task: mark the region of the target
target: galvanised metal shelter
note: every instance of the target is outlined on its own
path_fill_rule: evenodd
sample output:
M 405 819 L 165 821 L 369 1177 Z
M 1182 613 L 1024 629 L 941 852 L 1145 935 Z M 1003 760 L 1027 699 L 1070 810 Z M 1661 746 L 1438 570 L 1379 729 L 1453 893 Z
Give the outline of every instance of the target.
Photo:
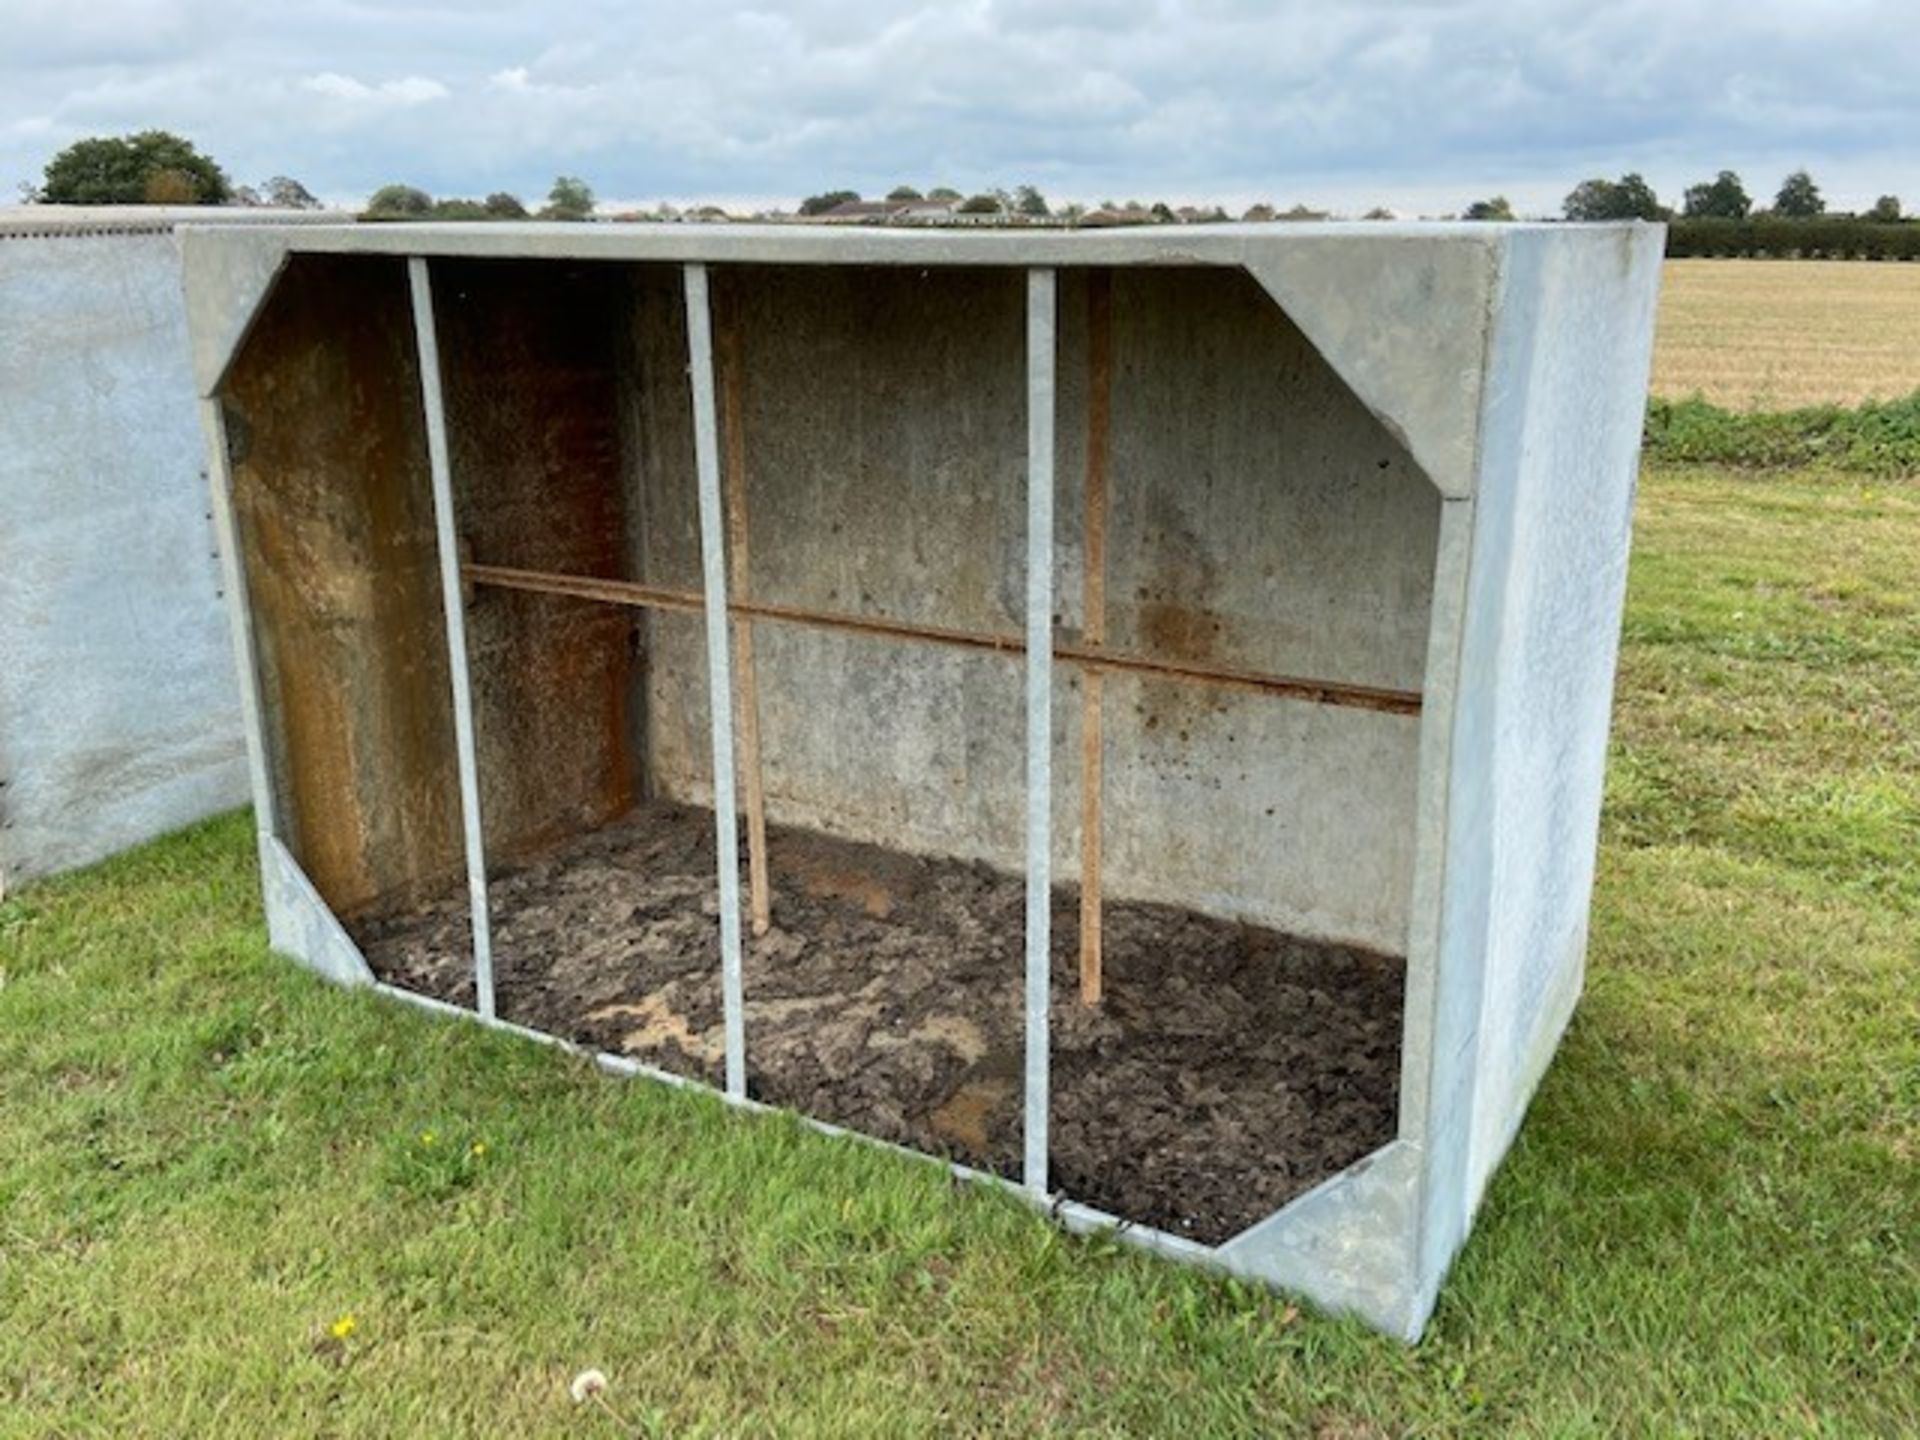
M 1288 1288 L 1416 1338 L 1579 993 L 1661 240 L 1658 226 L 1371 224 L 973 233 L 780 226 L 442 225 L 188 231 L 183 243 L 194 355 L 223 542 L 273 943 L 325 975 L 453 1009 L 376 978 L 355 935 L 464 871 L 471 928 L 455 948 L 478 1019 L 503 1026 L 494 966 L 499 862 L 605 826 L 648 796 L 711 808 L 723 1093 L 751 1106 L 744 932 L 769 926 L 768 822 L 1024 873 L 1022 1042 L 1020 1188 L 1079 1228 L 1114 1226 L 1146 1247 Z M 1203 1244 L 1092 1209 L 1049 1183 L 1050 1041 L 1071 998 L 1049 977 L 1055 881 L 1077 882 L 1079 1004 L 1103 1002 L 1102 906 L 1153 903 L 1403 961 L 1395 1129 L 1374 1149 L 1222 1242 Z M 685 1078 L 609 1053 L 609 1068 Z

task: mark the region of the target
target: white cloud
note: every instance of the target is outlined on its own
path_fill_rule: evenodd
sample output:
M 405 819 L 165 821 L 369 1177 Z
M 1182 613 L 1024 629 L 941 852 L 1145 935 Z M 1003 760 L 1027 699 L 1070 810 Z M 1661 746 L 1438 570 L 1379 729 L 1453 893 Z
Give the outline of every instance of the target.
M 292 173 L 320 193 L 356 199 L 385 181 L 406 180 L 440 194 L 544 193 L 555 172 L 581 173 L 604 195 L 794 198 L 822 188 L 1037 183 L 1052 196 L 1294 201 L 1443 211 L 1495 190 L 1542 211 L 1585 175 L 1642 169 L 1666 195 L 1727 165 L 1742 170 L 1754 193 L 1770 192 L 1786 167 L 1808 164 L 1838 203 L 1866 203 L 1888 189 L 1919 201 L 1920 35 L 1905 0 L 1750 0 L 1736 9 L 1700 0 L 1242 0 L 978 0 L 904 8 L 868 0 L 715 0 L 695 9 L 666 0 L 436 0 L 383 10 L 354 0 L 288 0 L 269 8 L 223 0 L 0 0 L 0 192 L 36 175 L 54 149 L 83 135 L 160 126 L 185 132 L 241 179 Z
M 446 86 L 435 80 L 413 75 L 375 85 L 369 85 L 352 77 L 335 72 L 324 72 L 307 78 L 301 82 L 304 89 L 321 96 L 358 105 L 411 106 L 447 98 L 450 93 Z

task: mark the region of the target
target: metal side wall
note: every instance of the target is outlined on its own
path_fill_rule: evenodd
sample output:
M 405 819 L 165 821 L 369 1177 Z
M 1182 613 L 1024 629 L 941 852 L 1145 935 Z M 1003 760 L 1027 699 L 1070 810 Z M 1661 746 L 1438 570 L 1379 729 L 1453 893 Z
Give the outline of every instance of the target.
M 1569 229 L 1562 234 L 1516 234 L 1507 246 L 1495 309 L 1448 765 L 1445 857 L 1425 1133 L 1417 1308 L 1421 1324 L 1568 1021 L 1581 988 L 1662 237 L 1659 227 Z
M 247 776 L 240 710 L 224 640 L 222 585 L 207 495 L 175 241 L 165 230 L 143 234 L 33 235 L 0 239 L 0 546 L 0 886 L 88 863 L 247 799 Z

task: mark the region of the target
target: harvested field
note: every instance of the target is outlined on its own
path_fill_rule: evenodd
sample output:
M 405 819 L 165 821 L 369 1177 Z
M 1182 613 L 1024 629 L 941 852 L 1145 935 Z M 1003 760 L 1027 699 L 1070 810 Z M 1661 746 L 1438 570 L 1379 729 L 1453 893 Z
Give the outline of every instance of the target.
M 1827 403 L 1850 404 L 1905 395 L 1920 387 L 1920 265 L 1850 261 L 1673 260 L 1664 269 L 1652 385 L 1655 395 L 1678 399 L 1697 393 L 1715 404 L 1734 409 L 1780 410 Z

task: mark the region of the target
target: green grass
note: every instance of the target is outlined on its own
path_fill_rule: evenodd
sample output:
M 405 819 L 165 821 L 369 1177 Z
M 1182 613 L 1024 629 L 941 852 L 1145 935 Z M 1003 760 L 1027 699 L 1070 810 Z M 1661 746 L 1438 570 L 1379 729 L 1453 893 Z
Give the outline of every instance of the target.
M 1418 1349 L 1117 1247 L 1068 1239 L 1002 1196 L 953 1187 L 933 1168 L 645 1084 L 610 1082 L 564 1056 L 324 986 L 264 952 L 245 820 L 227 818 L 0 906 L 0 1435 L 564 1434 L 1691 1435 L 1920 1433 L 1920 489 L 1810 474 L 1750 476 L 1694 469 L 1651 472 L 1644 483 L 1587 998 Z M 625 1424 L 566 1398 L 569 1376 L 599 1366 Z
M 1866 401 L 1856 406 L 1826 404 L 1781 411 L 1741 411 L 1724 409 L 1697 396 L 1679 400 L 1654 397 L 1649 404 L 1644 437 L 1646 454 L 1653 463 L 1775 469 L 1815 466 L 1892 478 L 1920 476 L 1920 390 L 1897 400 Z

